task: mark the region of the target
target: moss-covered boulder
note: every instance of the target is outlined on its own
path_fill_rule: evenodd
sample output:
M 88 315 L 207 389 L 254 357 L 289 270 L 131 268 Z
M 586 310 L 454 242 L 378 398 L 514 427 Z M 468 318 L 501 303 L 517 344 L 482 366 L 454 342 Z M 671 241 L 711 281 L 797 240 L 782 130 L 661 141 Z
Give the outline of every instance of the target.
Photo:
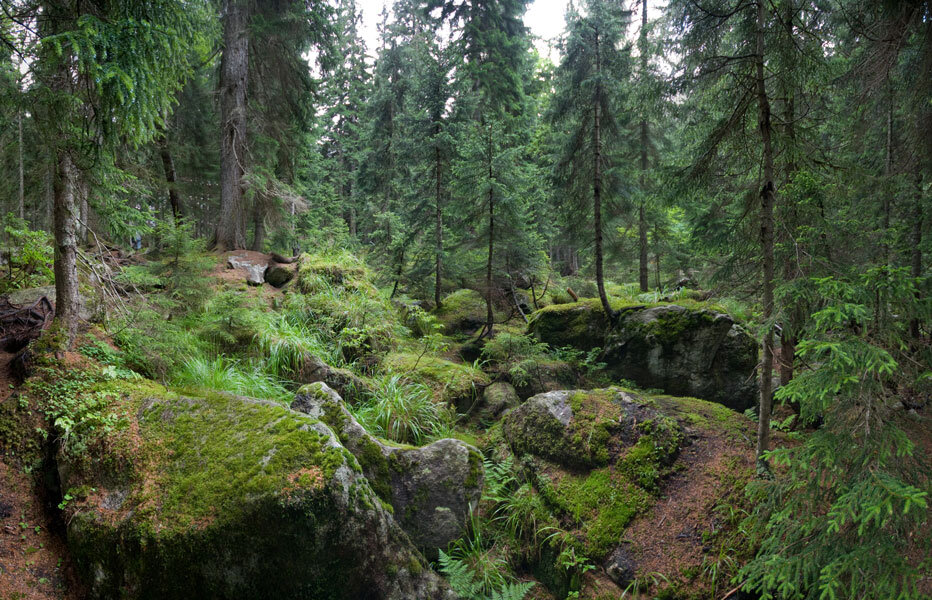
M 270 262 L 267 269 L 264 274 L 264 280 L 274 287 L 281 288 L 292 280 L 296 274 L 296 270 L 294 266 L 289 264 L 280 264 L 276 262 Z
M 755 404 L 757 397 L 756 369 L 757 361 L 757 342 L 728 315 L 698 304 L 694 307 L 667 304 L 654 306 L 613 304 L 615 323 L 611 328 L 598 300 L 586 299 L 576 303 L 550 306 L 535 312 L 529 325 L 530 334 L 554 347 L 570 346 L 585 351 L 601 346 L 599 361 L 605 363 L 604 373 L 615 379 L 629 380 L 644 388 L 656 388 L 670 394 L 696 397 L 723 404 L 738 411 L 743 411 Z
M 613 377 L 631 380 L 646 388 L 658 388 L 671 395 L 696 397 L 719 403 L 741 412 L 754 405 L 758 394 L 756 371 L 758 350 L 756 341 L 728 315 L 710 310 L 695 310 L 676 305 L 667 305 L 622 312 L 617 325 L 606 337 L 602 359 L 606 364 L 606 371 Z
M 479 292 L 469 289 L 460 289 L 443 298 L 439 307 L 435 308 L 433 313 L 444 326 L 447 334 L 462 334 L 469 335 L 474 333 L 484 325 L 487 319 L 487 309 L 485 300 Z
M 223 395 L 179 396 L 153 384 L 118 382 L 100 385 L 85 398 L 86 406 L 106 405 L 107 425 L 112 431 L 80 453 L 60 451 L 58 459 L 60 476 L 67 502 L 66 514 L 68 546 L 93 598 L 308 598 L 331 599 L 381 598 L 448 598 L 450 593 L 430 569 L 371 488 L 357 461 L 340 443 L 336 435 L 319 420 L 271 402 Z
M 506 411 L 519 405 L 521 401 L 514 387 L 509 383 L 500 381 L 491 384 L 483 391 L 480 404 L 473 412 L 472 418 L 482 424 L 486 424 L 494 422 Z
M 338 435 L 341 442 L 355 455 L 371 485 L 382 500 L 392 507 L 395 517 L 416 545 L 432 555 L 462 535 L 472 511 L 479 502 L 483 480 L 482 457 L 478 450 L 459 440 L 442 439 L 420 448 L 393 445 L 371 436 L 347 411 L 339 395 L 324 384 L 317 383 L 300 388 L 291 408 L 310 415 L 328 424 Z
M 610 323 L 605 314 L 598 299 L 583 299 L 578 302 L 548 305 L 532 314 L 528 327 L 530 334 L 554 348 L 569 347 L 587 351 L 603 345 L 606 333 L 610 327 Z
M 517 454 L 530 454 L 550 460 L 562 466 L 574 468 L 589 468 L 605 466 L 616 461 L 619 456 L 630 453 L 643 435 L 651 435 L 652 451 L 663 461 L 677 453 L 682 435 L 675 422 L 665 417 L 636 395 L 615 387 L 602 390 L 583 391 L 579 390 L 546 392 L 533 397 L 506 416 L 503 433 Z
M 523 400 L 538 394 L 551 391 L 571 389 L 582 387 L 580 377 L 573 366 L 563 361 L 544 358 L 533 359 L 519 365 L 520 371 L 513 369 L 509 376 L 518 394 Z
M 384 358 L 382 366 L 393 372 L 402 373 L 407 379 L 423 384 L 431 389 L 436 400 L 453 405 L 459 413 L 467 413 L 481 395 L 482 391 L 490 382 L 489 376 L 471 365 L 455 362 L 435 356 L 410 353 L 391 353 Z

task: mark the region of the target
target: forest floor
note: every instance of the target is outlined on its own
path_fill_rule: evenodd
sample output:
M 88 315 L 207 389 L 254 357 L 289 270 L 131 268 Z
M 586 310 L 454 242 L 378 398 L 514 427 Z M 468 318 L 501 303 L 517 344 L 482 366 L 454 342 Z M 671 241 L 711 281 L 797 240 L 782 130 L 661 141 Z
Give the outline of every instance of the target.
M 66 545 L 63 524 L 55 513 L 55 500 L 38 483 L 35 475 L 26 473 L 0 454 L 0 600 L 75 600 L 82 597 Z M 5 401 L 15 390 L 15 383 L 9 368 L 11 354 L 0 351 L 0 402 Z

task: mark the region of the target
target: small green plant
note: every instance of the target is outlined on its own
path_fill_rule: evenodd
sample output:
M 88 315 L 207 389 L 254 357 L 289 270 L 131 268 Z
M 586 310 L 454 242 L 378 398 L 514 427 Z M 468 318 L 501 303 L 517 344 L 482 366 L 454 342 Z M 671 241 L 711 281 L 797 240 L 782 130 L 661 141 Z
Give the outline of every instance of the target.
M 9 260 L 6 266 L 6 276 L 0 279 L 0 293 L 51 284 L 53 280 L 52 266 L 53 260 L 52 238 L 47 232 L 30 230 L 26 221 L 15 217 L 10 212 L 2 221 L 2 228 L 10 248 Z

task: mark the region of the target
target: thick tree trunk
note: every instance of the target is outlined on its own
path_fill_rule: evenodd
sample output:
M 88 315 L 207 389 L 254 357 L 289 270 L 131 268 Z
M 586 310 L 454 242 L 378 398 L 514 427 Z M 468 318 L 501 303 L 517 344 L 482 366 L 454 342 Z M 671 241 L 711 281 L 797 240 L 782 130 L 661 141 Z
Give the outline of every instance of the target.
M 762 288 L 763 320 L 768 326 L 764 335 L 760 377 L 760 403 L 756 455 L 759 472 L 769 472 L 769 466 L 764 456 L 770 445 L 770 428 L 772 401 L 772 383 L 774 336 L 770 322 L 773 316 L 774 301 L 773 297 L 774 277 L 774 206 L 775 200 L 771 113 L 770 103 L 766 89 L 764 69 L 764 6 L 762 0 L 757 2 L 756 57 L 756 86 L 759 114 L 759 126 L 762 143 L 764 181 L 761 190 L 761 238 L 763 261 L 763 274 Z
M 56 243 L 54 258 L 54 269 L 56 293 L 56 308 L 55 319 L 64 335 L 66 348 L 70 346 L 77 334 L 80 304 L 78 289 L 77 258 L 77 245 L 78 241 L 76 228 L 79 208 L 77 201 L 76 186 L 78 175 L 70 154 L 63 150 L 59 153 L 54 195 L 54 231 Z
M 603 259 L 602 211 L 601 200 L 602 185 L 601 154 L 602 147 L 601 132 L 601 86 L 597 83 L 595 98 L 593 133 L 594 159 L 593 196 L 595 249 L 595 270 L 597 287 L 602 307 L 610 324 L 613 319 L 612 311 L 606 295 L 604 283 Z M 599 33 L 596 29 L 595 38 L 596 70 L 597 74 L 601 74 L 600 45 Z
M 648 246 L 647 223 L 645 213 L 645 202 L 648 162 L 648 123 L 646 117 L 642 117 L 640 124 L 640 186 L 642 196 L 639 207 L 639 283 L 641 292 L 647 292 L 649 288 Z M 647 0 L 641 0 L 642 21 L 640 36 L 640 73 L 642 80 L 642 85 L 646 84 L 647 62 L 646 32 L 647 20 Z
M 169 202 L 174 222 L 177 224 L 182 217 L 181 202 L 180 196 L 176 184 L 176 174 L 173 159 L 166 136 L 162 135 L 158 141 L 160 155 L 166 180 Z
M 435 304 L 438 309 L 441 305 L 442 270 L 443 248 L 443 225 L 442 202 L 442 166 L 441 153 L 439 148 L 435 148 L 435 182 L 436 184 L 435 195 L 435 287 L 434 292 Z
M 494 321 L 494 317 L 492 305 L 492 283 L 494 248 L 495 215 L 494 206 L 494 194 L 492 185 L 493 177 L 493 128 L 491 122 L 488 127 L 488 177 L 489 181 L 488 204 L 488 250 L 486 276 L 486 296 L 487 318 L 486 324 L 482 336 L 491 335 L 493 331 Z
M 221 251 L 246 248 L 245 217 L 243 186 L 243 177 L 245 172 L 247 123 L 246 114 L 247 102 L 246 98 L 248 65 L 248 36 L 247 29 L 249 18 L 248 5 L 245 0 L 224 0 L 223 14 L 224 36 L 224 46 L 221 63 L 220 84 L 221 131 L 221 212 L 216 234 L 216 245 Z
M 48 164 L 45 175 L 45 217 L 43 220 L 45 231 L 54 232 L 54 203 L 55 196 L 54 185 L 56 169 L 56 163 L 54 159 L 50 158 Z

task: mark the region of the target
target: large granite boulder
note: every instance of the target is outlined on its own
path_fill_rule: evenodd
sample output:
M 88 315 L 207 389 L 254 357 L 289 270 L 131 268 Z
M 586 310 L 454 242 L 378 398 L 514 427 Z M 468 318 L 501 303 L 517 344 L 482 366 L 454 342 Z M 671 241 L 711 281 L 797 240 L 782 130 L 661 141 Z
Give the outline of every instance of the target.
M 665 460 L 677 453 L 682 435 L 676 423 L 662 415 L 639 396 L 618 388 L 599 390 L 566 390 L 543 393 L 529 399 L 506 416 L 504 423 L 504 435 L 517 454 L 532 454 L 569 468 L 594 468 L 608 465 L 624 454 L 645 435 L 649 435 L 658 452 L 657 458 Z
M 333 431 L 318 419 L 272 402 L 215 394 L 204 397 L 178 396 L 150 382 L 114 382 L 94 389 L 94 402 L 108 401 L 115 421 L 105 442 L 94 443 L 77 452 L 66 443 L 58 455 L 59 474 L 68 502 L 65 516 L 69 549 L 91 597 L 140 599 L 237 598 L 379 599 L 450 598 L 452 594 L 431 570 L 369 484 L 356 459 L 343 446 Z
M 578 302 L 562 304 L 555 304 L 545 307 L 531 315 L 528 328 L 530 334 L 554 348 L 569 347 L 587 351 L 602 346 L 610 324 L 598 299 L 583 299 Z
M 671 395 L 696 397 L 720 403 L 742 413 L 757 402 L 757 342 L 728 315 L 708 310 L 694 310 L 675 305 L 668 305 L 623 312 L 616 327 L 607 335 L 602 359 L 609 374 L 615 377 L 630 380 L 645 388 L 658 388 Z
M 688 308 L 673 304 L 650 307 L 643 305 L 616 307 L 614 327 L 610 327 L 599 301 L 584 300 L 577 303 L 546 307 L 533 315 L 529 328 L 530 334 L 554 347 L 568 346 L 587 351 L 597 347 L 603 348 L 598 361 L 605 363 L 604 372 L 614 378 L 629 380 L 641 387 L 660 389 L 669 394 L 696 397 L 719 403 L 741 412 L 754 405 L 757 399 L 757 342 L 728 315 L 705 308 Z
M 461 440 L 442 439 L 421 448 L 391 445 L 370 435 L 346 409 L 339 395 L 322 382 L 301 387 L 291 407 L 326 423 L 335 431 L 346 448 L 356 457 L 371 485 L 381 499 L 392 507 L 395 518 L 417 546 L 432 555 L 463 534 L 472 510 L 479 504 L 484 476 L 481 453 Z

